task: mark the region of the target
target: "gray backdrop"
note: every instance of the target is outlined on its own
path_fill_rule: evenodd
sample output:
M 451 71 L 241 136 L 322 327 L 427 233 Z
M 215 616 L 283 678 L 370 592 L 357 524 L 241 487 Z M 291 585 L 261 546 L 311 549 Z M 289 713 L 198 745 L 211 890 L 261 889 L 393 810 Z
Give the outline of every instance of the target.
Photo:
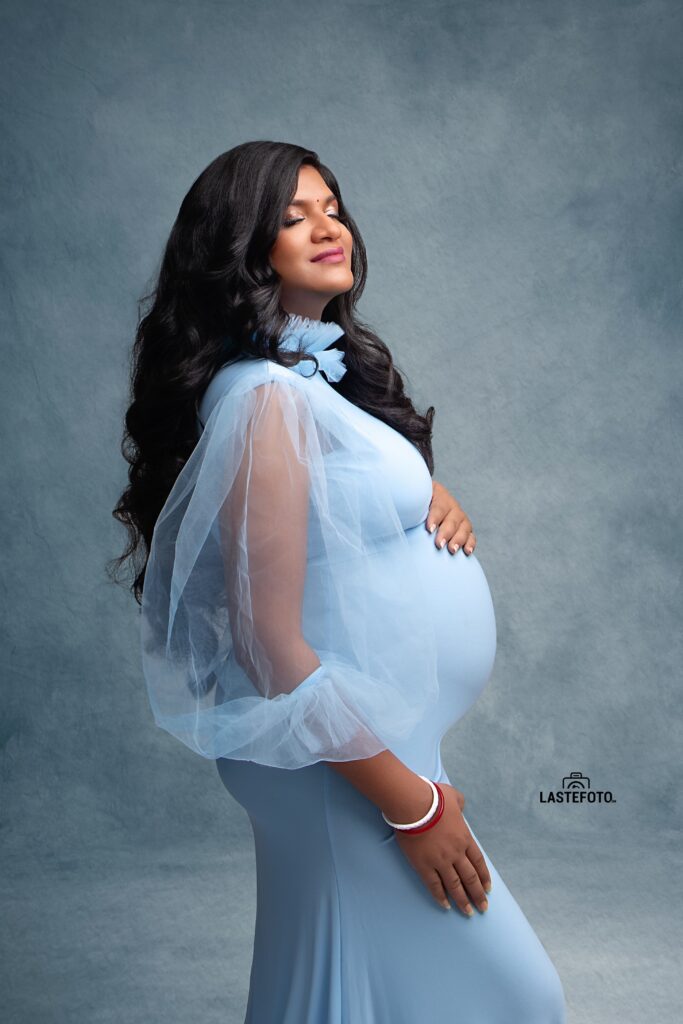
M 126 480 L 119 447 L 137 299 L 150 283 L 182 196 L 211 158 L 241 141 L 266 137 L 309 145 L 332 167 L 368 245 L 371 275 L 360 309 L 391 347 L 420 409 L 435 404 L 435 476 L 454 492 L 472 519 L 497 612 L 498 650 L 492 678 L 477 704 L 443 741 L 444 763 L 467 800 L 468 819 L 557 964 L 574 1024 L 679 1020 L 681 905 L 673 900 L 681 869 L 680 581 L 681 577 L 681 188 L 683 8 L 673 0 L 372 3 L 69 2 L 2 4 L 4 438 L 2 799 L 4 1019 L 19 1024 L 241 1022 L 246 1001 L 255 901 L 251 832 L 245 813 L 222 788 L 214 766 L 153 726 L 139 665 L 137 605 L 103 570 L 125 539 L 110 513 Z M 615 802 L 566 806 L 539 802 L 574 770 Z

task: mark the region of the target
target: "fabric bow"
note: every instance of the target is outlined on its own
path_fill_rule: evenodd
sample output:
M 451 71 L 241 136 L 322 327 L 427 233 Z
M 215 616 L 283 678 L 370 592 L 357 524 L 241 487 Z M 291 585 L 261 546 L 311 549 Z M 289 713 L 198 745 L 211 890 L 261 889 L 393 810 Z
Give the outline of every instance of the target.
M 330 348 L 315 352 L 319 365 L 315 372 L 324 372 L 329 380 L 334 381 L 340 380 L 346 372 L 347 368 L 344 362 L 344 352 L 337 348 Z M 307 360 L 302 361 L 290 368 L 304 376 L 309 377 L 315 375 L 308 369 L 314 365 Z
M 315 354 L 319 364 L 318 369 L 311 372 L 313 365 L 309 360 L 304 360 L 291 368 L 302 376 L 311 377 L 317 372 L 324 372 L 329 381 L 339 381 L 348 370 L 344 362 L 344 352 L 337 348 L 327 348 L 330 344 L 344 334 L 344 329 L 338 324 L 332 321 L 325 322 L 298 315 L 288 314 L 288 322 L 280 338 L 279 347 L 293 351 L 302 351 Z

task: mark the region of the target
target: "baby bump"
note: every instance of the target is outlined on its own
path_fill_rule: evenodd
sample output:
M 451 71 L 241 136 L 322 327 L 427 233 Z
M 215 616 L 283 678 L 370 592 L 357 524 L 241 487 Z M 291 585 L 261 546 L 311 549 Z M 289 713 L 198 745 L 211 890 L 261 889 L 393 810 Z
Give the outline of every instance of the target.
M 446 548 L 439 550 L 423 523 L 406 532 L 418 566 L 436 636 L 438 659 L 438 670 L 441 693 L 438 710 L 444 730 L 456 721 L 477 699 L 491 675 L 496 652 L 496 625 L 492 598 L 484 571 L 475 555 L 465 555 L 461 549 L 453 556 Z

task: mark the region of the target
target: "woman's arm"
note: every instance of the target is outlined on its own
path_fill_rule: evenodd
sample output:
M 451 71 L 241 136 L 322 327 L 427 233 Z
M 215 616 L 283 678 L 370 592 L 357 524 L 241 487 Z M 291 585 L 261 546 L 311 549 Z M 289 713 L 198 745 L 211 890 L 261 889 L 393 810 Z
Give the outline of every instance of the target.
M 274 365 L 245 369 L 245 381 L 221 395 L 205 420 L 204 431 L 157 519 L 146 572 L 141 624 L 143 670 L 156 723 L 206 758 L 231 757 L 293 770 L 320 761 L 346 762 L 373 758 L 407 735 L 439 697 L 434 624 L 422 577 L 403 529 L 385 475 L 373 472 L 377 449 L 325 396 L 294 373 Z
M 406 823 L 420 819 L 426 814 L 432 804 L 432 790 L 420 776 L 409 768 L 390 750 L 386 749 L 372 757 L 354 761 L 326 763 L 351 783 L 392 821 Z

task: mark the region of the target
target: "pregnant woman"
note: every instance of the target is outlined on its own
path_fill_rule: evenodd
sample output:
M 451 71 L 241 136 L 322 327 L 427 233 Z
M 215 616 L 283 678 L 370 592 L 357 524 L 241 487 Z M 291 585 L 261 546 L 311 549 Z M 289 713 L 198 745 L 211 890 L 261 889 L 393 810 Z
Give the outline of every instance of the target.
M 196 752 L 215 761 L 222 783 L 248 814 L 254 833 L 257 874 L 257 914 L 246 1024 L 564 1024 L 563 985 L 545 949 L 468 825 L 462 792 L 453 787 L 441 763 L 440 740 L 474 703 L 489 678 L 495 657 L 496 629 L 491 597 L 466 517 L 443 516 L 432 478 L 431 416 L 416 413 L 386 345 L 358 318 L 355 308 L 366 279 L 365 249 L 333 175 L 310 150 L 284 143 L 252 142 L 216 158 L 189 189 L 169 238 L 151 310 L 140 322 L 134 355 L 133 400 L 127 416 L 132 481 L 114 512 L 149 551 L 133 587 L 140 600 L 143 668 L 155 721 Z

